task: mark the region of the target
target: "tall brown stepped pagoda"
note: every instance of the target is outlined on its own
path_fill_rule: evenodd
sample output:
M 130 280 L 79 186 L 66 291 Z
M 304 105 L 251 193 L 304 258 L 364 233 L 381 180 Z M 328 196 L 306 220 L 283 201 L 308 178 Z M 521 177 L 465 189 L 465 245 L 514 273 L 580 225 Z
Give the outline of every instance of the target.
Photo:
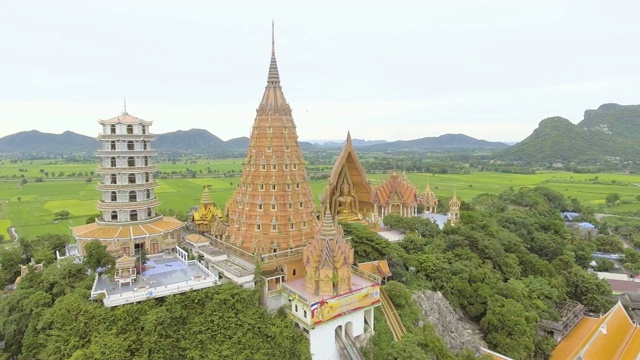
M 291 109 L 283 94 L 276 59 L 272 26 L 272 50 L 267 82 L 263 97 L 258 107 L 251 133 L 249 147 L 243 165 L 243 173 L 238 187 L 226 206 L 226 213 L 229 225 L 224 241 L 255 255 L 275 254 L 294 249 L 300 249 L 313 238 L 317 223 L 317 214 L 308 180 L 307 172 L 299 144 Z M 297 275 L 302 276 L 304 272 L 300 268 Z

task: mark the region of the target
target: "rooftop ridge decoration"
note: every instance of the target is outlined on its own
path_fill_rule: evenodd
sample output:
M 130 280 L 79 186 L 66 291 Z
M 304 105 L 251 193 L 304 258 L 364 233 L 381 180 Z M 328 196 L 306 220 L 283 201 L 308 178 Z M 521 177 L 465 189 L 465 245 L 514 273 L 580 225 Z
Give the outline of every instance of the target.
M 272 40 L 271 57 L 266 87 L 253 124 L 247 153 L 244 161 L 242 175 L 237 188 L 228 202 L 225 210 L 229 226 L 222 241 L 255 255 L 262 255 L 304 246 L 304 239 L 312 239 L 317 223 L 317 217 L 307 173 L 290 107 L 286 101 L 282 89 L 276 61 L 275 50 L 274 28 L 272 22 Z

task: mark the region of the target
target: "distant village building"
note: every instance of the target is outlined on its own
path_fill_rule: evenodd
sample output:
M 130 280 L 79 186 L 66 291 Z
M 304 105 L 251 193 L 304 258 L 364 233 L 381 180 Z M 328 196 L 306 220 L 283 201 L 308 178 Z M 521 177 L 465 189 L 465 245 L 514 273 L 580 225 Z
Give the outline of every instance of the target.
M 126 102 L 124 112 L 118 116 L 105 120 L 98 120 L 103 129 L 98 138 L 101 144 L 97 154 L 100 159 L 98 170 L 100 178 L 97 187 L 102 193 L 97 207 L 101 214 L 93 223 L 72 228 L 72 233 L 77 241 L 79 255 L 85 255 L 84 247 L 87 242 L 96 239 L 106 245 L 109 252 L 117 256 L 125 255 L 130 256 L 145 251 L 150 254 L 154 254 L 172 251 L 181 239 L 184 223 L 172 217 L 165 217 L 155 211 L 160 202 L 153 191 L 159 186 L 153 177 L 157 169 L 153 162 L 156 151 L 152 150 L 151 142 L 157 137 L 149 132 L 152 122 L 135 117 L 126 112 Z

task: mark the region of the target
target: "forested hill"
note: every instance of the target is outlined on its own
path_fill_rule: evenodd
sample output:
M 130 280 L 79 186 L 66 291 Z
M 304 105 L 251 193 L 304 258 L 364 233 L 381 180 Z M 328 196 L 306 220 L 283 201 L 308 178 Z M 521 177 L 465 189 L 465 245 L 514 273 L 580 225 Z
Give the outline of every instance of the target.
M 0 153 L 53 153 L 76 152 L 95 152 L 99 145 L 96 139 L 69 131 L 66 131 L 61 134 L 56 134 L 44 133 L 34 130 L 17 133 L 0 138 Z
M 381 151 L 408 150 L 425 150 L 464 149 L 500 149 L 508 147 L 508 145 L 500 142 L 491 142 L 484 140 L 479 140 L 463 134 L 445 134 L 437 137 L 426 137 L 412 140 L 388 142 L 366 146 L 361 148 L 362 150 Z
M 521 142 L 496 154 L 497 159 L 507 161 L 518 161 L 533 165 L 546 165 L 555 163 L 582 162 L 598 162 L 606 160 L 627 161 L 640 161 L 640 148 L 638 144 L 640 137 L 640 105 L 632 105 L 604 104 L 596 110 L 589 110 L 585 111 L 584 119 L 578 124 L 573 124 L 569 120 L 559 117 L 552 117 L 541 121 L 538 127 L 531 135 Z

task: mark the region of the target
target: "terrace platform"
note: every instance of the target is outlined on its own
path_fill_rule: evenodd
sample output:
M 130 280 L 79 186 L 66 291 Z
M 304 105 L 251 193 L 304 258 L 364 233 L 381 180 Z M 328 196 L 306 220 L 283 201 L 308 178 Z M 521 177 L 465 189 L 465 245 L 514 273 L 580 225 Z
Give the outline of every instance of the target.
M 196 261 L 185 261 L 179 257 L 159 255 L 150 257 L 146 265 L 146 270 L 140 274 L 132 285 L 124 285 L 118 286 L 117 282 L 112 281 L 106 276 L 97 276 L 91 293 L 91 299 L 101 298 L 105 306 L 109 307 L 142 301 L 146 299 L 166 296 L 209 287 L 219 284 L 218 278 Z

